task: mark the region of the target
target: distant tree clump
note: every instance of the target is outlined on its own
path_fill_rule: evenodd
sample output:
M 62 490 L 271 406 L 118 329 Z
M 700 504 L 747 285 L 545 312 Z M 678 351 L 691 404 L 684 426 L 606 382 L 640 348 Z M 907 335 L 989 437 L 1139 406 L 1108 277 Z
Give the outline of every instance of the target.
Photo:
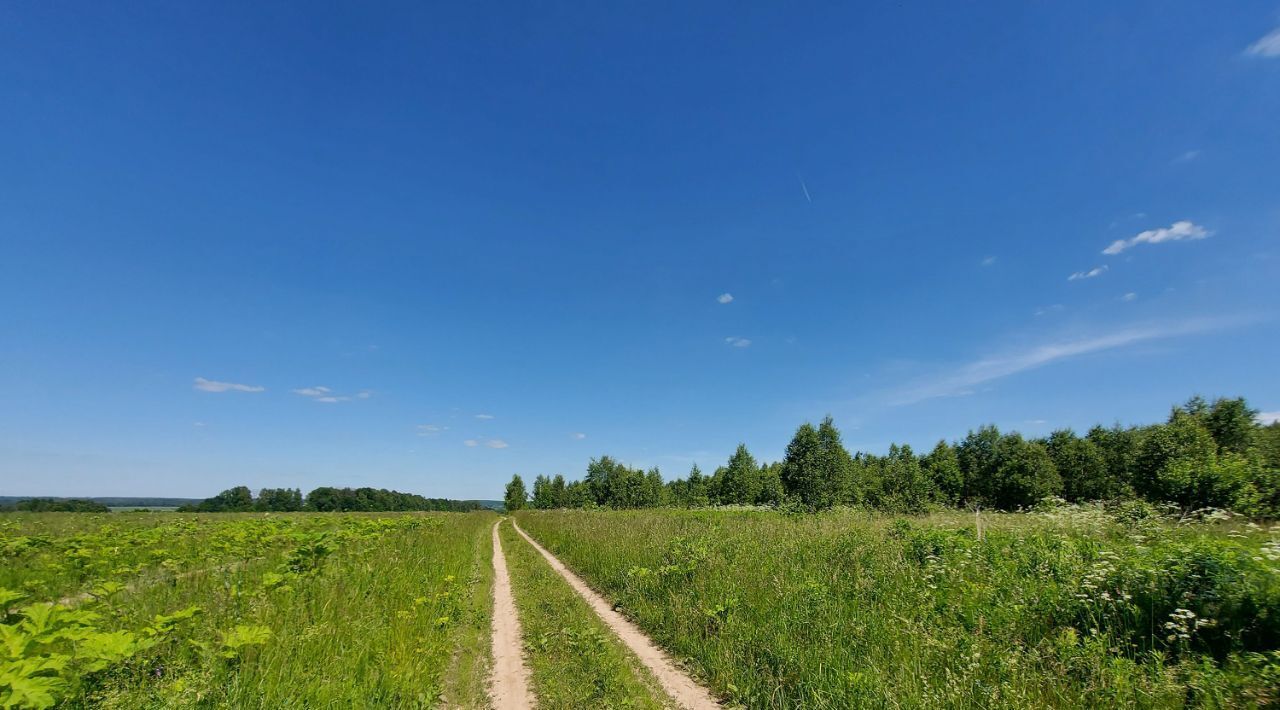
M 76 512 L 105 513 L 110 512 L 109 507 L 101 503 L 92 500 L 71 498 L 62 499 L 54 498 L 34 498 L 15 502 L 11 510 L 25 512 Z
M 1241 398 L 1207 401 L 1197 396 L 1173 410 L 1166 422 L 1141 427 L 1095 426 L 1083 437 L 1067 428 L 1033 439 L 986 424 L 956 442 L 939 441 L 926 455 L 918 455 L 907 445 L 890 445 L 887 455 L 848 452 L 831 417 L 798 426 L 780 463 L 758 462 L 743 444 L 709 477 L 695 463 L 686 477 L 664 482 L 658 469 L 636 469 L 606 455 L 590 460 L 584 479 L 565 483 L 563 476 L 536 476 L 530 506 L 536 508 L 641 508 L 661 506 L 760 505 L 819 510 L 838 505 L 855 505 L 898 512 L 918 512 L 937 507 L 982 507 L 1003 510 L 1027 509 L 1052 496 L 1073 502 L 1141 498 L 1151 502 L 1175 504 L 1185 510 L 1218 506 L 1261 518 L 1280 518 L 1280 423 L 1258 424 L 1258 413 Z
M 256 500 L 247 486 L 238 486 L 226 490 L 197 504 L 178 508 L 184 512 L 289 512 L 298 511 L 333 512 L 466 511 L 483 509 L 477 501 L 461 501 L 427 497 L 383 489 L 318 487 L 304 497 L 299 489 L 261 489 Z

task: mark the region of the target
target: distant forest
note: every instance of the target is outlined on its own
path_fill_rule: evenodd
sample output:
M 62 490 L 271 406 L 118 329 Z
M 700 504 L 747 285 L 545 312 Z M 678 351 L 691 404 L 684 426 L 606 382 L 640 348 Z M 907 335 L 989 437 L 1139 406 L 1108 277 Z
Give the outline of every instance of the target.
M 1208 507 L 1226 508 L 1255 517 L 1280 518 L 1280 422 L 1262 426 L 1256 420 L 1258 413 L 1242 398 L 1220 398 L 1211 402 L 1197 396 L 1172 410 L 1166 422 L 1145 426 L 1095 426 L 1082 436 L 1067 428 L 1041 438 L 1028 438 L 987 424 L 955 442 L 939 441 L 928 454 L 918 455 L 907 445 L 891 445 L 886 455 L 848 452 L 830 416 L 816 426 L 806 422 L 797 429 L 781 462 L 759 464 L 744 445 L 708 477 L 695 464 L 687 477 L 665 482 L 658 469 L 633 469 L 606 455 L 590 461 L 584 479 L 569 482 L 561 475 L 535 477 L 531 493 L 517 474 L 506 487 L 506 508 L 587 508 L 703 507 L 713 505 L 760 505 L 817 510 L 845 504 L 906 513 L 945 507 L 981 507 L 1003 510 L 1028 509 L 1053 496 L 1070 502 L 1133 500 L 1174 504 L 1184 511 Z
M 11 503 L 5 502 L 0 504 L 0 512 L 92 512 L 101 513 L 110 512 L 109 507 L 101 502 L 89 499 L 65 498 L 31 498 L 15 500 Z
M 237 486 L 196 504 L 179 507 L 180 512 L 283 512 L 300 511 L 329 512 L 454 511 L 462 512 L 485 509 L 481 502 L 431 498 L 384 489 L 318 487 L 304 497 L 298 488 L 263 488 L 255 498 L 247 486 Z

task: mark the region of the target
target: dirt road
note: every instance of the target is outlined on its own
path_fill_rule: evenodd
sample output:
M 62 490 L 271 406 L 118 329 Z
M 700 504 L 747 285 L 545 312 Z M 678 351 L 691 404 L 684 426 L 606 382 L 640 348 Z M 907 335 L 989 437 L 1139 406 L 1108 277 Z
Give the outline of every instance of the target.
M 640 660 L 656 678 L 661 686 L 680 706 L 689 710 L 708 710 L 720 707 L 710 692 L 677 667 L 638 627 L 613 609 L 611 605 L 519 527 L 513 519 L 512 524 L 520 535 L 542 554 L 552 568 L 556 570 L 591 607 L 606 624 Z M 495 649 L 497 643 L 495 622 Z M 505 568 L 502 576 L 506 580 Z M 497 551 L 495 537 L 495 556 Z
M 494 612 L 492 620 L 492 652 L 494 664 L 490 681 L 490 699 L 495 710 L 522 710 L 534 707 L 535 703 L 530 688 L 530 675 L 523 658 L 523 646 L 520 625 L 498 530 L 501 520 L 493 526 Z

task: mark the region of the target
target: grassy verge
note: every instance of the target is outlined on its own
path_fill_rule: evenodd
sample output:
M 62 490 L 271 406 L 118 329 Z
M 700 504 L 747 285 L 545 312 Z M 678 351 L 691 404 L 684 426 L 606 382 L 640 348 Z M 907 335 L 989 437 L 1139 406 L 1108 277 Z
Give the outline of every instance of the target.
M 1264 530 L 1237 523 L 1176 525 L 1160 520 L 1123 520 L 1089 509 L 1065 513 L 983 516 L 983 532 L 976 532 L 973 515 L 948 514 L 906 520 L 842 510 L 800 517 L 768 512 L 678 511 L 520 511 L 521 526 L 622 609 L 675 657 L 689 660 L 713 689 L 748 707 L 1249 707 L 1280 703 L 1280 529 Z
M 483 708 L 488 704 L 487 686 L 490 669 L 490 641 L 493 573 L 492 562 L 492 539 L 488 526 L 492 524 L 492 515 L 482 513 L 476 515 L 485 521 L 483 534 L 470 535 L 473 547 L 470 573 L 467 584 L 465 610 L 456 626 L 453 655 L 444 679 L 444 691 L 441 697 L 443 707 L 451 708 Z
M 509 523 L 500 527 L 503 546 L 511 573 L 514 595 L 519 613 L 534 690 L 540 708 L 664 708 L 665 695 L 639 663 L 585 603 L 533 548 L 516 533 Z

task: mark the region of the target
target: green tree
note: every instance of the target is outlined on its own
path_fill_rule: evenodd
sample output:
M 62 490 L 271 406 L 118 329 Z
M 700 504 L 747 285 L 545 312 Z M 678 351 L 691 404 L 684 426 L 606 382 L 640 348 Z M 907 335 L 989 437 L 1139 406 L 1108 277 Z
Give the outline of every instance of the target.
M 944 440 L 940 440 L 929 454 L 922 459 L 922 467 L 926 475 L 931 482 L 934 500 L 945 505 L 954 506 L 960 504 L 964 491 L 964 478 L 955 448 Z
M 687 478 L 684 482 L 684 486 L 679 489 L 682 493 L 683 498 L 677 503 L 686 507 L 695 508 L 705 507 L 711 504 L 711 499 L 709 493 L 709 481 L 702 473 L 698 465 L 694 463 Z
M 1069 501 L 1108 500 L 1119 496 L 1122 491 L 1117 478 L 1110 474 L 1105 457 L 1096 444 L 1091 439 L 1078 437 L 1070 429 L 1053 432 L 1048 439 L 1047 448 L 1062 481 L 1062 496 Z
M 787 494 L 809 508 L 820 508 L 827 500 L 825 483 L 822 479 L 822 452 L 817 430 L 810 424 L 806 422 L 799 427 L 787 447 L 783 463 L 781 478 Z
M 980 427 L 977 431 L 971 430 L 955 449 L 964 480 L 964 484 L 960 498 L 961 503 L 991 497 L 992 488 L 995 484 L 998 465 L 997 456 L 997 447 L 1001 439 L 1000 431 L 993 424 Z
M 644 485 L 642 491 L 642 498 L 636 502 L 636 507 L 660 507 L 666 505 L 666 489 L 659 469 L 654 467 L 644 474 Z
M 1248 456 L 1257 443 L 1258 427 L 1255 421 L 1259 411 L 1249 407 L 1245 399 L 1241 397 L 1232 399 L 1222 398 L 1215 400 L 1203 417 L 1203 422 L 1221 452 Z
M 596 504 L 589 486 L 585 481 L 572 481 L 566 485 L 565 496 L 565 508 L 589 508 L 598 504 Z
M 853 476 L 854 470 L 853 459 L 843 444 L 841 434 L 835 426 L 831 416 L 827 414 L 819 425 L 817 433 L 821 451 L 820 462 L 820 477 L 822 490 L 820 507 L 824 508 L 841 503 L 859 503 L 863 497 L 859 483 Z
M 760 505 L 778 506 L 785 501 L 785 491 L 781 478 L 782 463 L 771 463 L 760 467 L 760 481 L 759 492 L 755 502 Z
M 884 484 L 884 495 L 882 504 L 889 508 L 904 512 L 920 512 L 926 509 L 932 496 L 932 485 L 927 475 L 909 446 L 890 445 L 888 456 L 881 460 Z
M 553 508 L 561 509 L 569 507 L 569 503 L 566 488 L 566 482 L 564 476 L 560 474 L 556 474 L 552 480 L 550 488 L 550 492 Z
M 1085 437 L 1093 443 L 1103 458 L 1111 487 L 1115 492 L 1116 497 L 1132 496 L 1134 489 L 1135 468 L 1138 450 L 1141 442 L 1141 433 L 1136 428 L 1122 428 L 1118 423 L 1109 428 L 1105 428 L 1100 425 L 1093 427 Z
M 990 506 L 1004 510 L 1012 510 L 1031 507 L 1046 497 L 1059 494 L 1061 487 L 1061 482 L 1049 453 L 1043 445 L 1025 440 L 1020 434 L 1013 433 L 998 437 L 992 451 L 991 469 L 972 485 L 981 500 Z
M 1134 463 L 1135 479 L 1133 484 L 1140 494 L 1152 501 L 1177 503 L 1185 508 L 1199 507 L 1203 502 L 1197 493 L 1207 489 L 1206 484 L 1198 479 L 1216 466 L 1216 443 L 1197 415 L 1188 411 L 1176 410 L 1167 424 L 1150 427 L 1144 437 Z
M 522 509 L 526 506 L 528 496 L 525 485 L 521 477 L 516 473 L 507 485 L 505 490 L 504 501 L 506 510 L 512 512 Z
M 303 509 L 303 499 L 300 490 L 283 488 L 275 489 L 265 488 L 260 490 L 258 496 L 254 501 L 254 511 L 287 512 L 299 511 Z
M 536 509 L 549 509 L 554 507 L 554 500 L 551 488 L 551 479 L 545 475 L 540 474 L 535 477 L 532 496 L 532 507 Z
M 253 510 L 253 500 L 251 490 L 246 486 L 237 486 L 223 491 L 197 505 L 197 510 L 204 512 L 245 512 Z
M 749 452 L 744 444 L 740 443 L 724 468 L 717 472 L 718 479 L 717 490 L 719 502 L 723 504 L 731 504 L 750 505 L 755 503 L 760 493 L 760 479 L 759 468 L 754 458 Z

